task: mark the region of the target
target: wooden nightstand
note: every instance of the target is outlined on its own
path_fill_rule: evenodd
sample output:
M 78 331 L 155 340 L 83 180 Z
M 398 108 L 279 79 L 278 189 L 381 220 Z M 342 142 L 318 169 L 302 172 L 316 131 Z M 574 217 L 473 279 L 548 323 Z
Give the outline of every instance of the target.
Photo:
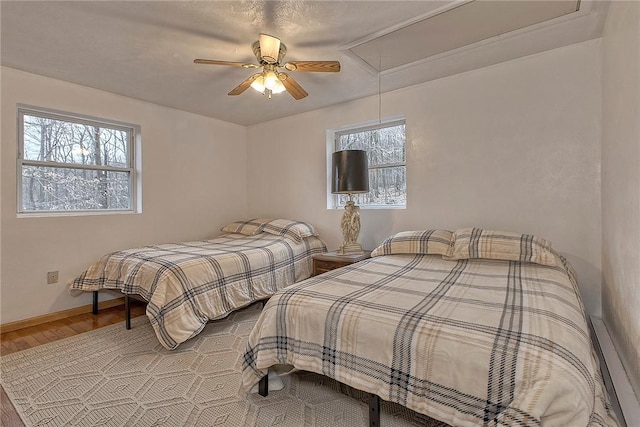
M 371 252 L 366 250 L 364 254 L 356 255 L 338 255 L 336 251 L 333 251 L 313 256 L 313 268 L 312 275 L 314 276 L 345 266 L 370 258 Z

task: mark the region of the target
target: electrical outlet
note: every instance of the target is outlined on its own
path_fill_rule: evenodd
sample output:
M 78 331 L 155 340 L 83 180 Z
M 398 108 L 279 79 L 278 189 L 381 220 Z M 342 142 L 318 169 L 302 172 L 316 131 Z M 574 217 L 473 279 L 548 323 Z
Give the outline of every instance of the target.
M 58 282 L 58 271 L 51 271 L 47 273 L 47 284 L 53 284 Z

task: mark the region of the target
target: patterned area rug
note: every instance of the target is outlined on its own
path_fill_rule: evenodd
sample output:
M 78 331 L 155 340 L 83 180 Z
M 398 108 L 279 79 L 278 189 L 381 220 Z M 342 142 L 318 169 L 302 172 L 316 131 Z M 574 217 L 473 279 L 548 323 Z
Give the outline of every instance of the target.
M 172 351 L 165 350 L 159 343 L 146 316 L 132 319 L 132 329 L 127 331 L 121 323 L 2 357 L 1 364 L 1 383 L 20 415 L 26 426 L 292 426 L 312 426 L 351 427 L 368 425 L 368 408 L 365 394 L 313 373 L 299 372 L 283 376 L 284 390 L 271 392 L 266 399 L 256 394 L 246 395 L 239 390 L 242 353 L 248 336 L 260 312 L 258 304 L 233 313 L 225 319 L 209 323 L 201 334 Z M 446 425 L 395 404 L 381 402 L 381 427 L 416 426 L 442 427 Z

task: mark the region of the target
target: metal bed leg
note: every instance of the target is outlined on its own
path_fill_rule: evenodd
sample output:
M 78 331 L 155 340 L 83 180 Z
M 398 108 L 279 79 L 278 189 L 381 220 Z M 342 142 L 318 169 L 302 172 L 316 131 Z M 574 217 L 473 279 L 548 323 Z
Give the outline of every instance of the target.
M 98 291 L 93 291 L 93 299 L 92 314 L 97 315 L 98 313 Z
M 130 300 L 129 295 L 125 293 L 125 307 L 126 325 L 126 329 L 129 330 L 131 329 Z
M 268 374 L 262 377 L 259 382 L 258 387 L 258 391 L 261 396 L 266 397 L 268 394 Z
M 369 427 L 380 427 L 380 397 L 374 394 L 369 394 Z

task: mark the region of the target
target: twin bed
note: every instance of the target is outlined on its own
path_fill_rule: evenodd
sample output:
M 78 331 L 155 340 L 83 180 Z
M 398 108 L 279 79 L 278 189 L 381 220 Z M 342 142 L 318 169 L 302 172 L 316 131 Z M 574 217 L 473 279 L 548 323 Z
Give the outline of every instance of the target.
M 258 300 L 269 298 L 250 336 L 243 359 L 241 387 L 248 392 L 259 382 L 261 394 L 266 395 L 268 369 L 283 365 L 324 375 L 372 395 L 370 426 L 379 425 L 376 416 L 380 397 L 455 426 L 613 426 L 618 425 L 605 393 L 596 356 L 593 350 L 573 268 L 544 240 L 533 236 L 474 229 L 402 232 L 390 237 L 373 251 L 371 259 L 305 280 L 311 273 L 311 256 L 327 250 L 310 225 L 291 221 L 258 219 L 225 226 L 226 234 L 214 240 L 127 250 L 106 256 L 73 282 L 72 289 L 93 290 L 107 288 L 140 295 L 148 302 L 147 313 L 162 345 L 171 350 L 200 331 L 205 323 Z
M 81 291 L 118 290 L 126 296 L 138 295 L 147 302 L 146 313 L 161 344 L 168 349 L 175 349 L 183 342 L 199 333 L 209 321 L 224 317 L 235 310 L 269 297 L 278 290 L 309 277 L 312 270 L 312 256 L 326 251 L 326 246 L 317 236 L 312 226 L 306 223 L 282 219 L 257 219 L 238 221 L 225 226 L 221 236 L 210 240 L 167 244 L 117 251 L 106 255 L 92 265 L 70 284 L 72 295 Z

